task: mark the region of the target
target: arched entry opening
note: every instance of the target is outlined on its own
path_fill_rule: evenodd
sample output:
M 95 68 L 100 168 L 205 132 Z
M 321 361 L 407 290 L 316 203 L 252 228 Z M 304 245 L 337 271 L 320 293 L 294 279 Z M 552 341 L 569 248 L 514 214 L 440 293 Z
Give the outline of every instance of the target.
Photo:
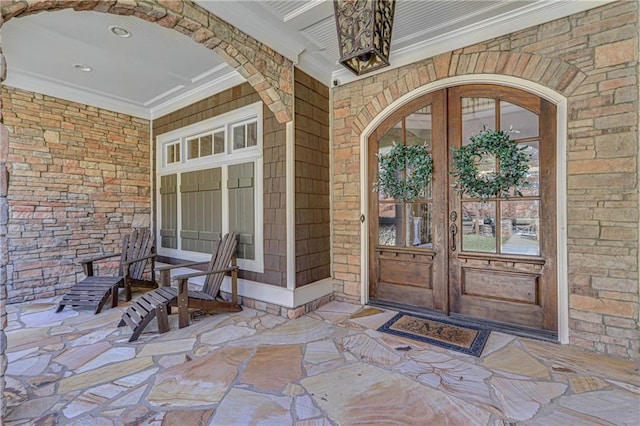
M 557 267 L 558 246 L 557 161 L 556 105 L 542 97 L 514 88 L 484 84 L 455 86 L 432 91 L 392 108 L 367 133 L 366 184 L 362 191 L 369 194 L 366 210 L 366 268 L 363 295 L 368 295 L 368 302 L 430 310 L 492 322 L 533 332 L 555 340 L 565 327 L 559 327 L 558 313 L 559 287 Z M 482 200 L 459 194 L 452 188 L 451 149 L 469 143 L 468 137 L 485 127 L 510 131 L 511 139 L 529 152 L 530 185 L 521 197 L 496 197 Z M 433 183 L 416 199 L 406 203 L 373 191 L 378 165 L 376 154 L 384 154 L 394 143 L 425 145 L 434 161 Z M 495 159 L 485 159 L 489 168 L 495 167 Z

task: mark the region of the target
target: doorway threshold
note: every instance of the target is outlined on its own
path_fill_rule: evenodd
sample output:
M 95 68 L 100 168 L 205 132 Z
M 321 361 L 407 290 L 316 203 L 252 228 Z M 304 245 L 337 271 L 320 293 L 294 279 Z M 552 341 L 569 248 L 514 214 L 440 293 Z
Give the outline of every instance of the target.
M 535 329 L 528 327 L 481 319 L 467 315 L 457 314 L 446 315 L 441 311 L 377 299 L 370 298 L 368 305 L 381 308 L 404 312 L 417 315 L 423 314 L 437 317 L 454 319 L 486 327 L 494 331 L 521 337 L 559 344 L 557 332 L 548 331 Z

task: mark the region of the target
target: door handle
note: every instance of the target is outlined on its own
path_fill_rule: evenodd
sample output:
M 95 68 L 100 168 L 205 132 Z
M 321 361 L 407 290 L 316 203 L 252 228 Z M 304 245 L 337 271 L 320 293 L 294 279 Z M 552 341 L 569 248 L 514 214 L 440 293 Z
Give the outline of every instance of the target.
M 456 251 L 456 236 L 458 229 L 456 224 L 451 224 L 449 230 L 450 230 L 451 238 L 451 251 Z

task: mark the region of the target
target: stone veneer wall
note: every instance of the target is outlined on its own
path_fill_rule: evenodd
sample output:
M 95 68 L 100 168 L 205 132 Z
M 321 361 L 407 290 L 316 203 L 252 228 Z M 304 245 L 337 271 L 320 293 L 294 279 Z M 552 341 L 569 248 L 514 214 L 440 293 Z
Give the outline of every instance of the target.
M 447 77 L 486 73 L 509 75 L 533 81 L 555 90 L 568 98 L 567 182 L 568 254 L 570 329 L 570 343 L 598 352 L 637 358 L 640 347 L 639 316 L 638 225 L 638 2 L 620 1 L 525 30 L 474 45 L 367 78 L 333 89 L 333 265 L 337 299 L 360 300 L 360 212 L 359 139 L 363 128 L 387 106 L 400 97 L 424 85 Z
M 295 118 L 295 184 L 296 288 L 329 277 L 330 277 L 330 233 L 329 170 L 329 88 L 296 68 L 294 72 Z
M 240 277 L 250 280 L 279 286 L 286 287 L 286 195 L 285 191 L 286 169 L 286 133 L 285 126 L 277 121 L 274 114 L 265 106 L 263 110 L 264 124 L 263 146 L 264 196 L 264 256 L 265 266 L 264 273 L 260 274 L 250 271 L 240 271 Z M 152 124 L 154 137 L 167 132 L 208 119 L 262 100 L 260 96 L 247 82 L 154 120 Z M 153 154 L 155 168 L 155 154 Z M 156 148 L 154 143 L 154 153 Z
M 132 226 L 148 226 L 150 217 L 150 198 L 149 121 L 44 95 L 24 91 L 4 86 L 2 93 L 4 123 L 9 129 L 9 154 L 10 168 L 8 236 L 8 299 L 10 303 L 62 294 L 83 273 L 75 263 L 79 258 L 119 251 L 123 234 L 130 232 Z

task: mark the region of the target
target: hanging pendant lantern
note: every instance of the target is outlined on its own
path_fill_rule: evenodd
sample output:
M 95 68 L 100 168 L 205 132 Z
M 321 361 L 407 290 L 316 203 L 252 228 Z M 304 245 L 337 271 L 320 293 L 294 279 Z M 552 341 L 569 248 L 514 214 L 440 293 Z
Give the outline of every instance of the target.
M 340 53 L 340 63 L 358 76 L 390 65 L 389 59 L 391 39 L 395 5 L 395 0 L 334 0 L 334 8 Z

